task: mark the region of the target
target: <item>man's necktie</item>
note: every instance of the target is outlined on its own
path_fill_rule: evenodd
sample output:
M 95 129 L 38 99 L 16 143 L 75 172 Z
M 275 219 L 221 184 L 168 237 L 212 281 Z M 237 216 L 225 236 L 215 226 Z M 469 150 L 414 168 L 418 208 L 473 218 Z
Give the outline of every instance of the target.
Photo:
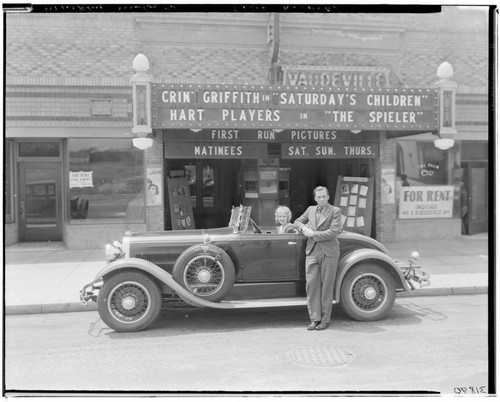
M 318 207 L 316 213 L 316 226 L 318 225 L 322 214 L 323 207 Z

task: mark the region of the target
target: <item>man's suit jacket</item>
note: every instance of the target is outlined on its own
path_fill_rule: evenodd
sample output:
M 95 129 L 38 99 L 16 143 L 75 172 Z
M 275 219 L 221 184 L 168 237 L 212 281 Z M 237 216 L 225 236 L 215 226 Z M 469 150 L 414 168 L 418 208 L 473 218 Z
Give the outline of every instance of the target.
M 299 217 L 294 221 L 294 225 L 299 229 L 306 224 L 314 231 L 314 235 L 308 238 L 306 248 L 306 255 L 309 255 L 315 245 L 317 245 L 326 256 L 335 257 L 339 257 L 339 245 L 338 234 L 342 231 L 341 214 L 340 208 L 327 204 L 324 208 L 316 226 L 316 213 L 318 206 L 311 206 Z

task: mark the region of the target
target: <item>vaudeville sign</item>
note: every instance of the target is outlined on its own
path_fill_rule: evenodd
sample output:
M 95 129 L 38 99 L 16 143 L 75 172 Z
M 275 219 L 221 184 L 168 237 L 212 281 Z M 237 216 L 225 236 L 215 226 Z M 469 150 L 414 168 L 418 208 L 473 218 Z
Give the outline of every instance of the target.
M 152 84 L 152 124 L 154 129 L 169 128 L 216 128 L 221 127 L 244 128 L 295 128 L 299 127 L 341 129 L 414 131 L 418 130 L 429 131 L 437 129 L 438 120 L 437 89 L 429 88 L 354 88 L 270 86 L 260 85 L 174 84 Z

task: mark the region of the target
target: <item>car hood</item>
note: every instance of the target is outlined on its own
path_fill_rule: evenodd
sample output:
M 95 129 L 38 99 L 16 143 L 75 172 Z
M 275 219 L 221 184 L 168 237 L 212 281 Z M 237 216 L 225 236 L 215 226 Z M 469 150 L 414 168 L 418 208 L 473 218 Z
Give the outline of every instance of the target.
M 176 230 L 145 232 L 126 232 L 122 242 L 126 248 L 136 248 L 143 246 L 147 248 L 169 245 L 180 245 L 206 243 L 216 240 L 228 239 L 234 236 L 233 229 L 228 227 L 223 228 L 211 229 Z

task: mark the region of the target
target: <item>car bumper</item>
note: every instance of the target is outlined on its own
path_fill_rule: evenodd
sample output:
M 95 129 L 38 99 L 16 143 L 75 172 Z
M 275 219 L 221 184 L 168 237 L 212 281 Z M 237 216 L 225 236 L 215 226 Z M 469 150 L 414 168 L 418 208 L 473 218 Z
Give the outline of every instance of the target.
M 99 281 L 94 281 L 85 285 L 80 291 L 80 301 L 85 304 L 88 304 L 88 302 L 97 302 L 97 296 L 98 292 L 102 285 L 102 280 L 97 280 Z
M 404 262 L 396 261 L 403 274 L 403 275 L 411 290 L 414 290 L 418 288 L 429 287 L 431 283 L 430 280 L 430 274 L 422 270 L 420 266 L 414 263 L 410 262 Z

